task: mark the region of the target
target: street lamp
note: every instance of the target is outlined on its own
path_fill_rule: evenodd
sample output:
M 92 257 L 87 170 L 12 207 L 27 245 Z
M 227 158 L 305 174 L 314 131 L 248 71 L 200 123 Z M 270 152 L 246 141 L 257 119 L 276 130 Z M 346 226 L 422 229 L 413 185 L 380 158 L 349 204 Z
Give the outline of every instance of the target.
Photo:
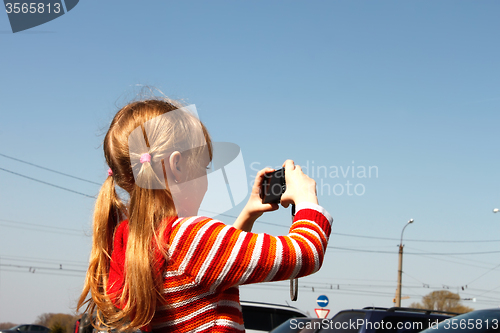
M 398 275 L 398 282 L 396 294 L 396 306 L 399 307 L 401 306 L 401 302 L 402 284 L 402 268 L 403 250 L 403 246 L 402 242 L 403 238 L 403 234 L 406 227 L 410 224 L 414 222 L 414 220 L 410 219 L 402 230 L 400 243 L 399 248 L 399 254 Z
M 496 213 L 500 211 L 498 208 L 494 208 L 496 209 L 493 209 L 493 213 Z

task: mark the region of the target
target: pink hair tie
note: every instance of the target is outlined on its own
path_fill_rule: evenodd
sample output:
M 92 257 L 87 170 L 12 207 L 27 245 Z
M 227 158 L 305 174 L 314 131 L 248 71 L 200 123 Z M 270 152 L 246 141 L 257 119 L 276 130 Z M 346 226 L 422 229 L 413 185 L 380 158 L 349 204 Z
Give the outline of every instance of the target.
M 108 176 L 112 176 L 113 174 L 113 172 L 111 168 L 109 168 L 108 171 Z
M 152 161 L 151 160 L 151 155 L 149 153 L 145 153 L 141 155 L 140 159 L 140 163 L 142 164 L 148 162 Z

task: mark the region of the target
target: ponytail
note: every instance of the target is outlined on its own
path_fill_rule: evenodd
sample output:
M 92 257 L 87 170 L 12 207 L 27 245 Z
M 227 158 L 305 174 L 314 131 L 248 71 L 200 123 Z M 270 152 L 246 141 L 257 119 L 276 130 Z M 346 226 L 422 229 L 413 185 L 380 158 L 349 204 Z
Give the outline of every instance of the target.
M 161 223 L 165 217 L 175 217 L 176 213 L 170 191 L 166 190 L 153 190 L 145 189 L 135 185 L 130 195 L 130 214 L 128 224 L 128 237 L 125 261 L 126 272 L 123 292 L 119 295 L 108 295 L 107 288 L 114 233 L 119 221 L 126 218 L 126 209 L 116 193 L 113 177 L 109 176 L 101 188 L 95 206 L 93 228 L 93 242 L 89 265 L 83 291 L 77 305 L 78 309 L 87 304 L 85 312 L 91 314 L 97 309 L 96 323 L 98 327 L 120 327 L 120 330 L 129 330 L 146 326 L 153 318 L 158 302 L 163 302 L 163 296 L 161 292 L 162 276 L 157 266 L 157 256 L 167 257 L 167 245 L 159 239 L 166 225 Z M 145 176 L 153 171 L 149 163 L 144 163 L 143 167 Z M 92 297 L 87 299 L 89 291 Z
M 91 253 L 89 261 L 89 266 L 84 284 L 84 288 L 77 305 L 77 310 L 87 303 L 86 312 L 92 314 L 96 308 L 102 310 L 97 313 L 97 317 L 102 323 L 100 312 L 116 312 L 112 303 L 107 295 L 106 290 L 113 240 L 113 235 L 117 225 L 126 215 L 126 209 L 116 193 L 113 176 L 109 175 L 102 186 L 97 198 L 94 211 L 93 222 L 93 237 Z M 86 299 L 90 291 L 92 298 Z
M 128 225 L 129 231 L 125 259 L 126 270 L 124 288 L 120 301 L 124 305 L 122 309 L 123 315 L 127 315 L 129 321 L 119 329 L 139 328 L 148 325 L 154 316 L 158 303 L 163 303 L 162 284 L 163 276 L 157 266 L 158 255 L 167 259 L 167 244 L 161 241 L 159 235 L 162 235 L 166 224 L 161 222 L 166 218 L 173 217 L 177 215 L 171 194 L 168 189 L 154 190 L 144 188 L 136 184 L 130 196 L 130 213 Z M 159 181 L 149 161 L 142 163 L 137 182 L 143 185 L 147 182 Z

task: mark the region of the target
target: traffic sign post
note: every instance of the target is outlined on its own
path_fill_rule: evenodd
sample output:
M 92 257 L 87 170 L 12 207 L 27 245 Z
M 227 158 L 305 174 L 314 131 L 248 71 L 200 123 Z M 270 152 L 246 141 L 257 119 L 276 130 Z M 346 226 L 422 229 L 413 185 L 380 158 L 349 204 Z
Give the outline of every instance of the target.
M 321 318 L 326 318 L 328 315 L 330 311 L 329 309 L 315 309 L 315 311 L 317 315 L 318 318 L 323 319 Z
M 327 296 L 325 295 L 319 295 L 317 299 L 317 304 L 322 308 L 318 309 L 315 309 L 316 314 L 318 318 L 326 318 L 328 315 L 330 311 L 329 309 L 323 309 L 329 304 L 329 300 Z
M 317 298 L 317 302 L 318 306 L 322 307 L 322 308 L 327 306 L 329 304 L 329 300 L 327 296 L 325 295 L 321 295 Z

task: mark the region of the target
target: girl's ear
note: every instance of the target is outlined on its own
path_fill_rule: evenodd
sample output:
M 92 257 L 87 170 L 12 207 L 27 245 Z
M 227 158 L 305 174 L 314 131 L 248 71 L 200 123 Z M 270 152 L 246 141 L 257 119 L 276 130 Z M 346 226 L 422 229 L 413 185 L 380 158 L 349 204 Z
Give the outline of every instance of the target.
M 170 155 L 169 159 L 169 163 L 170 169 L 174 177 L 174 181 L 177 183 L 181 180 L 181 176 L 183 171 L 181 167 L 181 161 L 182 157 L 179 151 L 175 151 Z

